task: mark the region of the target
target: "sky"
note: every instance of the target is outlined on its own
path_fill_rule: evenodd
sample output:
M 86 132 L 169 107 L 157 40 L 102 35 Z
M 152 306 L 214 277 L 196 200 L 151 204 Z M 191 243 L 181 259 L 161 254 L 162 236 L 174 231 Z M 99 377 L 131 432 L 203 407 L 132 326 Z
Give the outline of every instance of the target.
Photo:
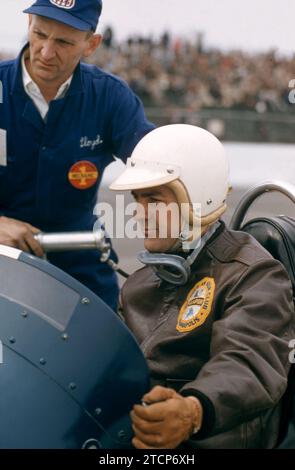
M 115 29 L 118 39 L 123 39 L 130 34 L 151 34 L 158 37 L 164 30 L 170 30 L 174 35 L 193 38 L 198 31 L 205 34 L 205 44 L 226 50 L 240 48 L 246 51 L 265 51 L 275 47 L 284 54 L 292 54 L 295 49 L 295 29 L 294 25 L 295 11 L 295 0 L 289 0 L 147 0 L 104 0 L 104 7 L 100 27 L 102 31 L 106 25 L 112 25 Z M 27 19 L 22 10 L 33 3 L 33 0 L 0 0 L 0 49 L 15 52 L 19 49 L 26 35 Z

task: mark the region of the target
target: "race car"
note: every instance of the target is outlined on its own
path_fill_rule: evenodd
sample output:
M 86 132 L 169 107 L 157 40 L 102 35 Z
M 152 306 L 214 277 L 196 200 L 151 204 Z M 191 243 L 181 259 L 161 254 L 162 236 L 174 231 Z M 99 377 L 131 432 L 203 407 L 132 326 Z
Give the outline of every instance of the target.
M 132 430 L 129 413 L 135 403 L 139 403 L 143 395 L 150 387 L 147 363 L 134 337 L 117 315 L 86 287 L 46 261 L 6 246 L 0 246 L 0 414 L 1 418 L 0 435 L 0 448 L 15 449 L 115 449 L 131 448 Z M 247 192 L 238 205 L 231 221 L 230 228 L 249 232 L 277 259 L 283 263 L 289 275 L 295 294 L 295 219 L 285 216 L 255 218 L 243 225 L 245 214 L 257 197 L 267 192 L 279 191 L 295 203 L 295 188 L 292 184 L 273 181 L 264 183 Z M 102 260 L 109 263 L 109 248 L 102 233 L 81 233 L 72 234 L 39 234 L 39 240 L 45 251 L 97 248 L 102 252 Z M 295 341 L 290 346 L 290 359 L 292 363 L 287 390 L 282 402 L 283 406 L 280 434 L 277 447 L 282 449 L 295 448 Z M 114 269 L 118 270 L 118 266 L 111 263 Z

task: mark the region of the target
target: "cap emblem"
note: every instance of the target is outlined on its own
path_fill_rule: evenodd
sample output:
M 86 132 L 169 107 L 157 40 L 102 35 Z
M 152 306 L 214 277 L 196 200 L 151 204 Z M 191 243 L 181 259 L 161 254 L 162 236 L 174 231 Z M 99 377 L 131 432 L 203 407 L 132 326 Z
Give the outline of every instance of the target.
M 50 0 L 51 3 L 56 6 L 60 8 L 67 9 L 71 9 L 75 7 L 76 0 Z

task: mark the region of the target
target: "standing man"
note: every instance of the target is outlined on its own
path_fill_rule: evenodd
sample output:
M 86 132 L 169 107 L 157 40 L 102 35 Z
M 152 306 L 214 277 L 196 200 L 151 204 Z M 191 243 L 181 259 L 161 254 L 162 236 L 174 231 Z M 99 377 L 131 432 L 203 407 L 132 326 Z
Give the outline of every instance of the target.
M 102 8 L 102 0 L 38 0 L 24 12 L 29 14 L 29 40 L 16 60 L 0 63 L 0 77 L 3 87 L 3 102 L 0 106 L 1 157 L 0 162 L 0 243 L 42 256 L 42 249 L 33 236 L 41 230 L 46 232 L 92 230 L 96 219 L 93 213 L 99 186 L 104 170 L 115 156 L 126 161 L 138 141 L 154 127 L 145 117 L 142 104 L 124 82 L 94 66 L 81 63 L 81 59 L 91 56 L 101 43 L 102 37 L 95 33 Z M 100 264 L 98 252 L 55 253 L 49 256 L 50 261 L 85 284 L 113 308 L 116 308 L 118 291 L 116 276 L 107 265 Z

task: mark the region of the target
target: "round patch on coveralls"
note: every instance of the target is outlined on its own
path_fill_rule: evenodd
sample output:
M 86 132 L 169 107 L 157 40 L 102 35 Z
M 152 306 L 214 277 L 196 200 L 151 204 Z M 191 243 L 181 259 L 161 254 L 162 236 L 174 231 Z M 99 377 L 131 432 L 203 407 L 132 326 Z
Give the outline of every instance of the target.
M 187 332 L 199 327 L 205 322 L 211 311 L 215 288 L 215 282 L 213 278 L 205 277 L 194 286 L 189 293 L 185 302 L 181 308 L 178 318 L 176 329 L 180 332 Z
M 97 181 L 99 176 L 99 172 L 94 164 L 88 161 L 79 161 L 72 166 L 68 174 L 68 178 L 71 185 L 80 190 L 85 190 L 90 188 L 95 185 Z

